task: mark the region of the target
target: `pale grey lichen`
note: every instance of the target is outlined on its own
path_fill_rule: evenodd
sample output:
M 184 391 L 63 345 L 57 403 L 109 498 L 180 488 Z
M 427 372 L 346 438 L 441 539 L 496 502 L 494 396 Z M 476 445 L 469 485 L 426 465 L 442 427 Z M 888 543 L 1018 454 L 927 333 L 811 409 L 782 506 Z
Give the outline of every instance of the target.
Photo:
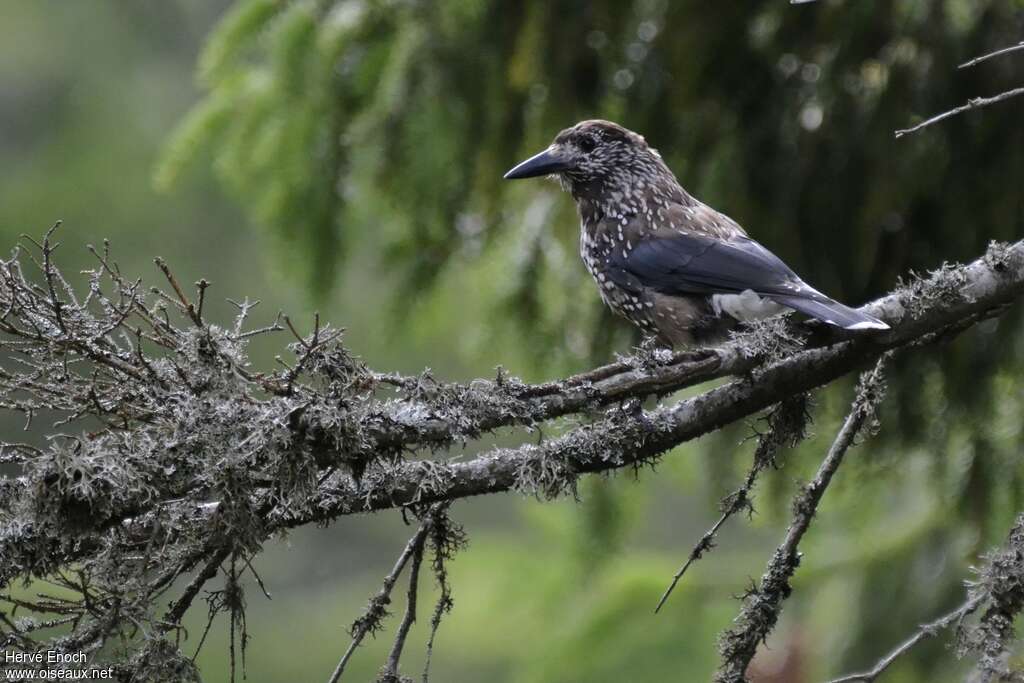
M 805 337 L 795 330 L 786 316 L 774 316 L 772 317 L 746 322 L 744 326 L 730 333 L 730 344 L 734 345 L 740 354 L 747 358 L 756 358 L 769 363 L 783 359 L 803 347 Z
M 553 499 L 569 493 L 575 496 L 577 492 L 576 485 L 579 474 L 571 463 L 565 460 L 551 457 L 539 448 L 524 455 L 517 454 L 518 466 L 516 470 L 514 488 L 518 492 L 545 500 Z

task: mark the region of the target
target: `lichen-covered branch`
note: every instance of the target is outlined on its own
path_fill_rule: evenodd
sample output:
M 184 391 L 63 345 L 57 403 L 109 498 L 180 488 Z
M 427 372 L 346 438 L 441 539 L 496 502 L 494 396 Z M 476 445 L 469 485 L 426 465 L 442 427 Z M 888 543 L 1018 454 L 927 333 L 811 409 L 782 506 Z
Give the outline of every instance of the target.
M 350 630 L 352 638 L 351 642 L 328 681 L 328 683 L 338 683 L 350 658 L 367 634 L 374 633 L 382 628 L 381 622 L 387 615 L 386 607 L 390 602 L 391 592 L 401 573 L 411 558 L 421 558 L 426 537 L 429 530 L 430 519 L 425 519 L 405 547 L 392 570 L 385 578 L 379 592 L 371 598 L 363 614 L 353 624 Z
M 883 356 L 873 370 L 862 375 L 852 407 L 812 481 L 799 491 L 793 501 L 793 519 L 784 538 L 769 562 L 760 584 L 752 586 L 743 598 L 743 605 L 733 627 L 725 632 L 720 639 L 721 664 L 715 676 L 715 683 L 742 683 L 746 681 L 746 671 L 760 643 L 764 642 L 776 623 L 784 602 L 792 592 L 790 581 L 800 563 L 799 544 L 809 528 L 824 494 L 849 449 L 858 435 L 874 418 L 876 408 L 884 395 Z
M 60 246 L 52 230 L 39 242 L 28 241 L 0 264 L 0 409 L 23 417 L 28 435 L 0 442 L 0 460 L 11 474 L 0 478 L 0 599 L 17 600 L 5 589 L 17 580 L 62 580 L 75 599 L 19 601 L 17 619 L 0 609 L 0 642 L 26 650 L 65 645 L 103 653 L 118 669 L 157 679 L 167 671 L 195 671 L 180 649 L 182 617 L 210 581 L 254 572 L 252 561 L 267 540 L 290 528 L 359 513 L 439 503 L 510 490 L 547 499 L 573 489 L 579 475 L 651 463 L 674 446 L 793 398 L 868 364 L 888 351 L 946 339 L 1001 310 L 1024 293 L 1024 244 L 993 245 L 983 257 L 967 266 L 947 267 L 902 286 L 867 309 L 891 324 L 893 330 L 874 336 L 837 337 L 820 327 L 778 319 L 753 327 L 721 347 L 673 353 L 647 348 L 581 375 L 530 385 L 506 374 L 462 384 L 372 370 L 349 352 L 339 331 L 315 318 L 306 322 L 281 316 L 257 324 L 252 321 L 257 302 L 241 300 L 235 319 L 218 325 L 203 308 L 212 291 L 206 280 L 189 287 L 174 275 L 173 265 L 158 261 L 155 274 L 163 287 L 151 287 L 122 273 L 105 246 L 93 250 L 95 266 L 79 284 L 64 276 L 57 263 Z M 526 436 L 518 448 L 472 448 L 477 438 L 500 429 L 533 428 L 572 414 L 585 417 L 583 426 L 562 426 L 560 435 L 538 444 Z M 252 368 L 247 345 L 258 335 L 289 335 L 278 368 Z M 451 524 L 448 540 L 430 537 L 442 598 L 432 620 L 436 624 L 451 602 L 443 563 L 462 539 Z M 241 595 L 222 593 L 212 606 L 242 627 Z M 723 376 L 733 380 L 685 400 L 664 398 L 680 389 Z M 653 409 L 642 410 L 642 400 L 653 395 L 666 400 Z M 456 446 L 459 459 L 445 457 Z
M 921 626 L 907 639 L 877 662 L 869 671 L 841 676 L 829 683 L 873 683 L 897 660 L 926 638 L 935 637 L 942 630 L 952 627 L 957 631 L 957 656 L 978 656 L 978 674 L 969 680 L 988 681 L 1018 680 L 1020 672 L 1010 670 L 1006 661 L 1014 636 L 1013 623 L 1024 608 L 1024 514 L 1019 514 L 1004 544 L 985 555 L 974 580 L 967 582 L 967 597 L 957 608 L 937 619 Z M 970 624 L 970 617 L 981 612 Z
M 978 656 L 979 681 L 994 681 L 1019 680 L 1020 671 L 1012 672 L 1006 661 L 1016 637 L 1014 623 L 1024 608 L 1024 512 L 1017 517 L 1003 546 L 986 555 L 974 581 L 969 583 L 969 598 L 981 600 L 980 615 L 976 623 L 961 629 L 957 651 L 959 656 Z

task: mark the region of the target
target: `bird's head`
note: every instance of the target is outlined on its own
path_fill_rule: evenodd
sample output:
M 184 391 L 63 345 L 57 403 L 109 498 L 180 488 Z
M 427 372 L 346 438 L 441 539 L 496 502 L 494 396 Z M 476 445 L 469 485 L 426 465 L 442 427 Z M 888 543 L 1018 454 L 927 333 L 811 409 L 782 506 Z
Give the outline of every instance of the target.
M 608 193 L 627 191 L 646 181 L 652 184 L 666 175 L 674 182 L 674 178 L 665 166 L 658 152 L 649 146 L 642 136 L 612 122 L 601 120 L 586 120 L 560 132 L 548 148 L 515 166 L 504 175 L 505 179 L 516 179 L 555 175 L 577 199 Z

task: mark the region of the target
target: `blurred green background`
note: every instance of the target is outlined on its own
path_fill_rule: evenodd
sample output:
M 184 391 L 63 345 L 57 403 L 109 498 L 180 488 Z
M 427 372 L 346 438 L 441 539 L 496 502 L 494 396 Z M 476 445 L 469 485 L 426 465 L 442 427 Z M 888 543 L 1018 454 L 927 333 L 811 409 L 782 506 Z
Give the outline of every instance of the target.
M 895 287 L 899 276 L 980 254 L 989 240 L 1024 237 L 1024 98 L 962 116 L 896 141 L 892 132 L 931 114 L 1024 83 L 1024 55 L 1009 56 L 960 72 L 958 62 L 1024 39 L 1024 2 L 963 0 L 830 1 L 794 7 L 785 2 L 630 1 L 166 0 L 36 0 L 0 6 L 0 232 L 5 248 L 63 218 L 63 264 L 70 272 L 89 263 L 84 245 L 109 238 L 122 270 L 156 281 L 152 257 L 164 256 L 183 280 L 212 279 L 213 313 L 230 314 L 223 298 L 259 297 L 267 323 L 280 308 L 307 321 L 314 310 L 348 330 L 347 344 L 372 366 L 460 379 L 492 375 L 497 364 L 529 380 L 551 378 L 607 360 L 637 341 L 631 329 L 605 312 L 576 254 L 577 224 L 572 203 L 549 182 L 502 184 L 501 172 L 583 117 L 613 118 L 645 135 L 695 195 L 731 215 L 819 288 L 854 304 Z M 715 638 L 739 609 L 735 598 L 761 570 L 788 521 L 788 501 L 798 482 L 810 476 L 852 395 L 850 380 L 815 395 L 815 434 L 763 479 L 752 520 L 731 520 L 716 550 L 691 570 L 660 616 L 651 611 L 672 573 L 717 514 L 718 499 L 738 485 L 752 452 L 753 421 L 677 449 L 655 469 L 587 481 L 575 500 L 546 503 L 506 496 L 460 502 L 452 510 L 471 538 L 453 564 L 455 608 L 439 631 L 432 670 L 434 681 L 612 681 L 707 680 L 716 663 Z M 999 542 L 1022 503 L 1021 430 L 1024 338 L 1020 307 L 944 346 L 900 356 L 878 436 L 853 454 L 825 499 L 784 617 L 751 671 L 754 681 L 815 681 L 869 664 L 921 623 L 956 605 L 979 553 Z M 258 565 L 274 599 L 248 592 L 248 681 L 324 680 L 349 642 L 346 632 L 412 532 L 395 513 L 344 519 L 326 529 L 305 529 L 269 544 Z M 961 681 L 966 669 L 939 638 L 899 661 L 885 681 Z M 227 624 L 217 622 L 199 659 L 206 681 L 227 678 Z M 358 651 L 348 677 L 372 680 L 397 624 Z M 424 658 L 426 601 L 402 662 L 412 676 Z M 283 337 L 256 344 L 255 363 L 268 367 Z M 201 604 L 192 614 L 190 652 L 204 623 Z

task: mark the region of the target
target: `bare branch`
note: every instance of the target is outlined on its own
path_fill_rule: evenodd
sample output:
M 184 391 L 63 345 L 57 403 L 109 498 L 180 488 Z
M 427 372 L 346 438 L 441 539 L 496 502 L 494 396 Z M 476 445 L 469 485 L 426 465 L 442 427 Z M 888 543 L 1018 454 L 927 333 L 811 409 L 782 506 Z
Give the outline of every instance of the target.
M 203 328 L 203 323 L 199 314 L 196 309 L 187 297 L 166 262 L 161 258 L 155 258 L 155 262 L 173 288 L 183 308 L 188 314 L 197 327 Z M 199 286 L 200 297 L 204 296 L 206 286 Z
M 905 135 L 913 133 L 939 122 L 970 110 L 981 108 L 1007 100 L 1020 95 L 1024 94 L 1024 87 L 1009 90 L 990 97 L 981 97 L 973 98 L 963 105 L 936 115 L 910 128 L 898 130 L 894 133 L 897 139 Z
M 871 670 L 861 673 L 846 675 L 832 680 L 828 683 L 874 683 L 881 674 L 894 662 L 909 651 L 923 640 L 937 636 L 939 632 L 962 620 L 976 610 L 981 601 L 981 596 L 975 596 L 968 599 L 953 611 L 931 622 L 921 625 L 916 632 L 875 664 Z
M 351 642 L 329 679 L 327 683 L 338 683 L 351 656 L 368 633 L 374 632 L 380 628 L 382 619 L 387 615 L 386 607 L 390 602 L 390 593 L 410 558 L 415 556 L 421 558 L 424 542 L 429 529 L 429 518 L 426 518 L 404 548 L 392 570 L 385 578 L 381 589 L 369 602 L 362 616 L 354 622 L 351 630 L 352 636 Z
M 168 628 L 179 624 L 182 618 L 204 585 L 215 577 L 221 564 L 226 560 L 231 551 L 226 547 L 218 550 L 207 562 L 199 573 L 193 578 L 177 601 L 173 604 L 163 619 Z
M 416 619 L 417 599 L 419 572 L 422 563 L 424 548 L 424 539 L 421 538 L 419 545 L 414 550 L 408 583 L 406 609 L 398 629 L 386 662 L 378 678 L 378 683 L 403 683 L 399 674 L 399 662 L 409 631 Z
M 1024 41 L 1021 41 L 1020 43 L 991 52 L 972 59 L 959 65 L 957 69 L 963 69 L 971 67 L 989 59 L 1024 49 Z

